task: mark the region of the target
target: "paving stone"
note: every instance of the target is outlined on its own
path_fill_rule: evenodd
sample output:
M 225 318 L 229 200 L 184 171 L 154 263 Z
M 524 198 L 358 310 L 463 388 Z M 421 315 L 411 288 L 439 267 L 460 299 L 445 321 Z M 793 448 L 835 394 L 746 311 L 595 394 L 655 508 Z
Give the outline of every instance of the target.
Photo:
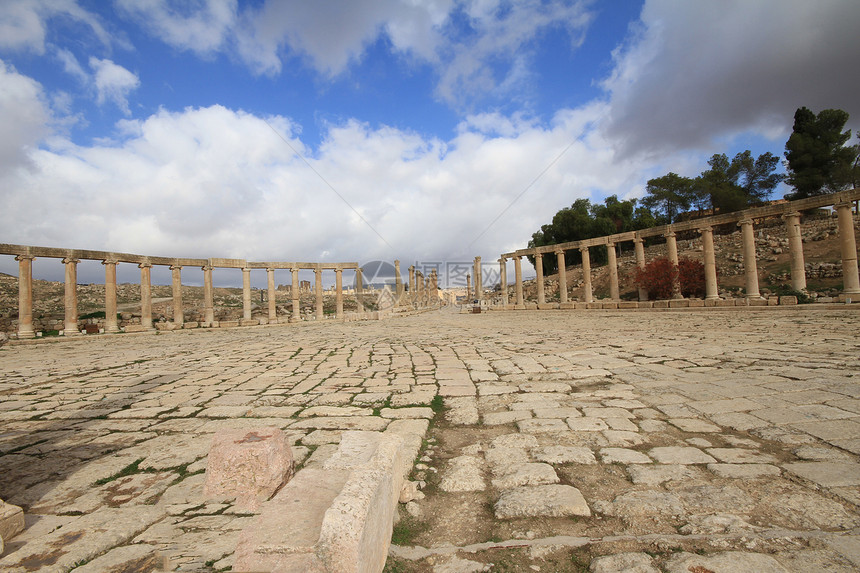
M 443 472 L 439 487 L 442 491 L 451 492 L 458 492 L 481 491 L 486 490 L 486 485 L 484 481 L 481 460 L 474 456 L 458 456 L 450 460 L 447 468 Z
M 717 463 L 713 464 L 708 464 L 707 468 L 715 474 L 720 477 L 735 479 L 753 479 L 767 477 L 775 477 L 781 475 L 781 471 L 779 467 L 773 465 L 761 463 Z
M 634 484 L 641 485 L 656 486 L 671 481 L 675 481 L 682 482 L 701 477 L 701 470 L 689 465 L 667 464 L 663 465 L 629 465 L 626 469 Z
M 670 418 L 668 422 L 684 432 L 697 433 L 717 433 L 721 431 L 721 427 L 706 421 L 694 418 Z
M 519 487 L 504 491 L 495 505 L 495 514 L 498 519 L 512 519 L 528 517 L 551 517 L 590 516 L 591 512 L 580 491 L 572 486 L 562 485 L 544 485 Z
M 673 493 L 659 491 L 648 490 L 629 492 L 618 496 L 610 502 L 604 501 L 595 501 L 592 505 L 597 512 L 610 516 L 622 517 L 637 516 L 650 516 L 655 515 L 676 516 L 684 513 L 684 508 L 679 496 Z
M 603 419 L 592 417 L 583 417 L 579 418 L 568 418 L 566 421 L 569 429 L 578 432 L 599 432 L 610 429 L 609 427 Z
M 499 489 L 508 489 L 520 486 L 554 484 L 560 481 L 557 475 L 551 465 L 544 463 L 511 463 L 513 464 L 495 466 L 494 473 L 496 476 L 492 481 L 492 485 Z
M 541 392 L 564 393 L 570 392 L 571 388 L 569 384 L 557 382 L 530 382 L 519 385 L 519 389 L 524 392 Z
M 755 463 L 760 464 L 770 464 L 777 463 L 777 458 L 771 455 L 752 450 L 740 448 L 706 448 L 707 453 L 722 462 L 733 464 Z
M 860 485 L 860 464 L 851 462 L 797 462 L 785 464 L 781 467 L 796 475 L 825 487 L 844 486 L 853 486 Z
M 582 415 L 578 409 L 571 407 L 559 407 L 557 408 L 537 408 L 533 409 L 536 418 L 553 418 L 564 419 L 572 417 L 579 417 Z
M 525 419 L 516 422 L 518 428 L 521 432 L 534 434 L 537 433 L 568 431 L 569 427 L 563 421 L 559 419 Z
M 647 437 L 638 432 L 639 428 L 637 428 L 637 431 L 609 430 L 602 432 L 603 435 L 612 446 L 621 447 L 640 445 L 647 442 Z
M 658 463 L 667 464 L 698 464 L 717 463 L 714 458 L 697 448 L 691 447 L 669 446 L 667 447 L 657 447 L 649 450 L 648 455 Z
M 754 571 L 758 573 L 790 573 L 780 563 L 771 556 L 758 553 L 735 551 L 730 551 L 708 556 L 704 556 L 683 552 L 673 556 L 667 562 L 665 566 L 667 573 L 688 573 L 692 572 L 731 573 L 742 571 Z
M 661 573 L 655 565 L 652 557 L 644 553 L 617 553 L 617 554 L 598 557 L 592 560 L 589 566 L 590 573 Z
M 374 416 L 351 416 L 349 417 L 319 417 L 303 419 L 291 425 L 291 428 L 298 429 L 328 429 L 351 430 L 378 431 L 384 430 L 388 424 L 389 420 Z
M 492 466 L 503 466 L 511 464 L 516 464 L 527 463 L 531 460 L 529 454 L 525 448 L 511 447 L 495 447 L 488 449 L 485 453 L 485 460 Z
M 600 455 L 602 463 L 640 464 L 649 464 L 653 461 L 646 455 L 637 451 L 624 448 L 617 448 L 611 447 L 600 449 Z
M 528 434 L 523 434 L 514 433 L 497 436 L 490 441 L 491 448 L 533 448 L 538 446 L 539 442 L 535 436 Z
M 532 413 L 528 410 L 520 410 L 518 411 L 511 411 L 488 413 L 482 415 L 481 419 L 485 425 L 500 425 L 512 423 L 522 420 L 528 419 L 532 417 Z
M 581 464 L 596 464 L 597 462 L 593 453 L 589 448 L 573 446 L 545 446 L 532 450 L 533 457 L 538 461 L 553 464 L 564 464 L 568 463 Z

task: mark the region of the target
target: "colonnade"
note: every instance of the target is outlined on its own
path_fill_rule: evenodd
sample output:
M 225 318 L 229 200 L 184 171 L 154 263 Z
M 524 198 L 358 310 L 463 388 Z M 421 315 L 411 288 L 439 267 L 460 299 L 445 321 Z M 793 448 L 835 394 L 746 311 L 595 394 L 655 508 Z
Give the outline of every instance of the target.
M 408 280 L 408 286 L 409 292 L 408 297 L 400 275 L 399 261 L 395 260 L 396 301 L 399 306 L 410 306 L 414 308 L 435 307 L 439 302 L 437 269 L 432 269 L 426 277 L 422 272 L 413 265 L 408 268 L 409 275 Z
M 515 271 L 515 309 L 524 309 L 521 262 L 522 256 L 534 256 L 535 264 L 538 308 L 548 308 L 545 298 L 543 263 L 543 254 L 553 253 L 557 256 L 560 289 L 559 300 L 561 304 L 568 305 L 565 252 L 577 249 L 581 252 L 583 275 L 583 303 L 595 303 L 592 286 L 589 247 L 606 246 L 611 301 L 620 301 L 616 245 L 625 242 L 633 242 L 636 265 L 642 269 L 646 266 L 644 242 L 647 237 L 661 236 L 665 239 L 668 258 L 672 264 L 678 266 L 677 232 L 694 230 L 700 234 L 702 245 L 702 260 L 705 276 L 705 301 L 716 301 L 719 296 L 713 234 L 716 225 L 735 224 L 741 229 L 743 263 L 745 282 L 745 297 L 749 300 L 761 299 L 756 256 L 754 220 L 777 216 L 782 218 L 788 238 L 791 282 L 793 290 L 802 291 L 806 289 L 805 265 L 800 223 L 801 211 L 832 206 L 836 213 L 843 274 L 843 294 L 847 296 L 860 294 L 860 276 L 858 272 L 857 253 L 852 206 L 852 202 L 860 199 L 860 189 L 835 194 L 772 205 L 654 228 L 581 241 L 521 250 L 501 255 L 499 260 L 502 304 L 508 308 L 507 259 L 513 259 Z M 673 285 L 673 298 L 681 298 L 679 281 L 677 276 Z M 647 301 L 647 290 L 639 288 L 639 301 Z
M 278 323 L 275 294 L 274 272 L 278 269 L 290 270 L 292 277 L 292 323 L 301 319 L 299 293 L 299 270 L 312 270 L 315 274 L 315 319 L 323 320 L 322 273 L 327 270 L 335 271 L 336 318 L 344 319 L 343 296 L 343 270 L 350 270 L 355 272 L 355 297 L 359 313 L 364 311 L 362 270 L 357 263 L 314 263 L 254 262 L 232 259 L 172 259 L 125 254 L 0 244 L 0 254 L 13 255 L 18 263 L 18 338 L 32 338 L 36 336 L 33 321 L 33 262 L 37 257 L 59 259 L 64 265 L 64 336 L 81 335 L 78 323 L 77 266 L 81 260 L 100 260 L 105 269 L 105 333 L 120 333 L 117 317 L 117 266 L 121 263 L 134 263 L 140 268 L 140 293 L 141 313 L 140 324 L 126 326 L 126 331 L 153 331 L 151 272 L 153 265 L 167 266 L 171 271 L 173 318 L 173 327 L 220 326 L 215 320 L 214 305 L 213 268 L 234 268 L 242 271 L 243 318 L 237 324 L 242 325 L 259 324 L 259 320 L 252 318 L 251 288 L 251 271 L 266 270 L 268 296 L 267 323 Z M 182 268 L 198 266 L 203 270 L 204 319 L 201 323 L 185 324 L 182 300 Z

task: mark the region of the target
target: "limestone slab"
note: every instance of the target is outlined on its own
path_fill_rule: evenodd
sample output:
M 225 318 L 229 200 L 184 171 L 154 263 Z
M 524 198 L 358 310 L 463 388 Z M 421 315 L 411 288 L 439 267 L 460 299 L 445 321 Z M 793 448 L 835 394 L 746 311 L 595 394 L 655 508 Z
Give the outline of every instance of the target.
M 716 463 L 714 464 L 708 464 L 707 468 L 719 477 L 734 479 L 754 479 L 766 477 L 776 477 L 782 474 L 779 467 L 773 465 L 762 463 Z
M 683 464 L 681 465 L 716 463 L 715 459 L 698 448 L 678 446 L 669 446 L 665 447 L 657 447 L 649 450 L 648 455 L 658 463 L 667 464 Z
M 560 480 L 552 466 L 545 463 L 511 463 L 513 464 L 502 466 L 497 466 L 494 470 L 495 477 L 492 481 L 492 485 L 499 489 L 508 489 L 521 486 L 532 486 L 558 483 Z
M 603 419 L 594 417 L 582 417 L 578 418 L 568 418 L 566 421 L 569 429 L 578 432 L 598 432 L 607 430 L 610 428 Z
M 512 519 L 528 517 L 549 517 L 590 516 L 591 512 L 581 492 L 575 487 L 564 485 L 542 485 L 544 486 L 519 487 L 503 492 L 494 507 L 497 519 Z
M 661 573 L 655 565 L 652 557 L 645 553 L 617 553 L 617 554 L 598 557 L 592 560 L 588 570 L 592 573 Z
M 552 464 L 564 464 L 568 463 L 581 464 L 596 464 L 597 462 L 593 453 L 589 448 L 577 446 L 563 446 L 557 445 L 537 448 L 532 451 L 532 455 L 536 460 Z
M 668 560 L 665 566 L 667 573 L 678 573 L 703 572 L 708 571 L 712 573 L 733 573 L 741 571 L 747 571 L 759 573 L 790 573 L 777 560 L 768 555 L 758 553 L 734 551 L 730 551 L 708 556 L 699 555 L 683 552 L 675 555 Z
M 743 464 L 747 463 L 764 464 L 773 464 L 778 462 L 777 458 L 772 455 L 753 450 L 741 448 L 706 448 L 706 452 L 721 462 L 732 464 Z
M 649 464 L 653 462 L 648 456 L 640 452 L 634 450 L 623 448 L 609 447 L 600 449 L 601 462 L 606 463 L 637 464 Z
M 794 474 L 825 487 L 844 486 L 853 486 L 860 485 L 860 464 L 851 462 L 797 462 L 785 464 L 782 467 Z
M 533 419 L 520 420 L 516 422 L 518 428 L 521 432 L 534 434 L 539 433 L 567 431 L 569 428 L 561 419 L 538 419 Z
M 459 456 L 450 460 L 447 469 L 443 472 L 439 487 L 442 491 L 451 492 L 482 491 L 487 488 L 483 476 L 481 460 L 475 456 Z

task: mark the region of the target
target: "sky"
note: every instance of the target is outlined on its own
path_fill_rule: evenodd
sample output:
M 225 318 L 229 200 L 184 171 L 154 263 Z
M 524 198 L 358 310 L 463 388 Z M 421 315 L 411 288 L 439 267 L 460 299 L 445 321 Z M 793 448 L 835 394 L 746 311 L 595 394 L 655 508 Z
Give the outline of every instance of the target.
M 570 0 L 314 0 L 185 0 L 2 0 L 0 14 L 0 243 L 113 251 L 159 256 L 336 262 L 403 261 L 402 265 L 470 262 L 477 254 L 492 265 L 501 253 L 525 247 L 533 232 L 580 197 L 599 203 L 612 194 L 624 199 L 643 197 L 647 180 L 671 172 L 696 177 L 714 153 L 769 152 L 782 156 L 796 108 L 840 108 L 852 115 L 847 127 L 860 128 L 860 40 L 860 4 L 854 0 Z M 62 264 L 36 260 L 36 278 L 61 278 Z M 81 265 L 80 282 L 99 280 L 101 265 Z M 120 264 L 120 280 L 136 281 L 137 268 Z M 0 272 L 18 273 L 11 257 L 0 257 Z

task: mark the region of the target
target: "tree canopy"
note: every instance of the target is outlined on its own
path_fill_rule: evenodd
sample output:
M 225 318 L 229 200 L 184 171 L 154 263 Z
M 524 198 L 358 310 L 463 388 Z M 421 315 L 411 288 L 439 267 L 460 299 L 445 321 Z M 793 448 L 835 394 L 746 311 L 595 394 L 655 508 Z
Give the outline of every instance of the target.
M 845 146 L 851 136 L 851 130 L 843 130 L 850 114 L 840 109 L 826 109 L 816 114 L 804 106 L 795 112 L 793 131 L 785 146 L 785 154 L 788 173 L 787 181 L 796 191 L 786 197 L 790 199 L 798 199 L 840 191 L 854 184 L 858 146 Z

